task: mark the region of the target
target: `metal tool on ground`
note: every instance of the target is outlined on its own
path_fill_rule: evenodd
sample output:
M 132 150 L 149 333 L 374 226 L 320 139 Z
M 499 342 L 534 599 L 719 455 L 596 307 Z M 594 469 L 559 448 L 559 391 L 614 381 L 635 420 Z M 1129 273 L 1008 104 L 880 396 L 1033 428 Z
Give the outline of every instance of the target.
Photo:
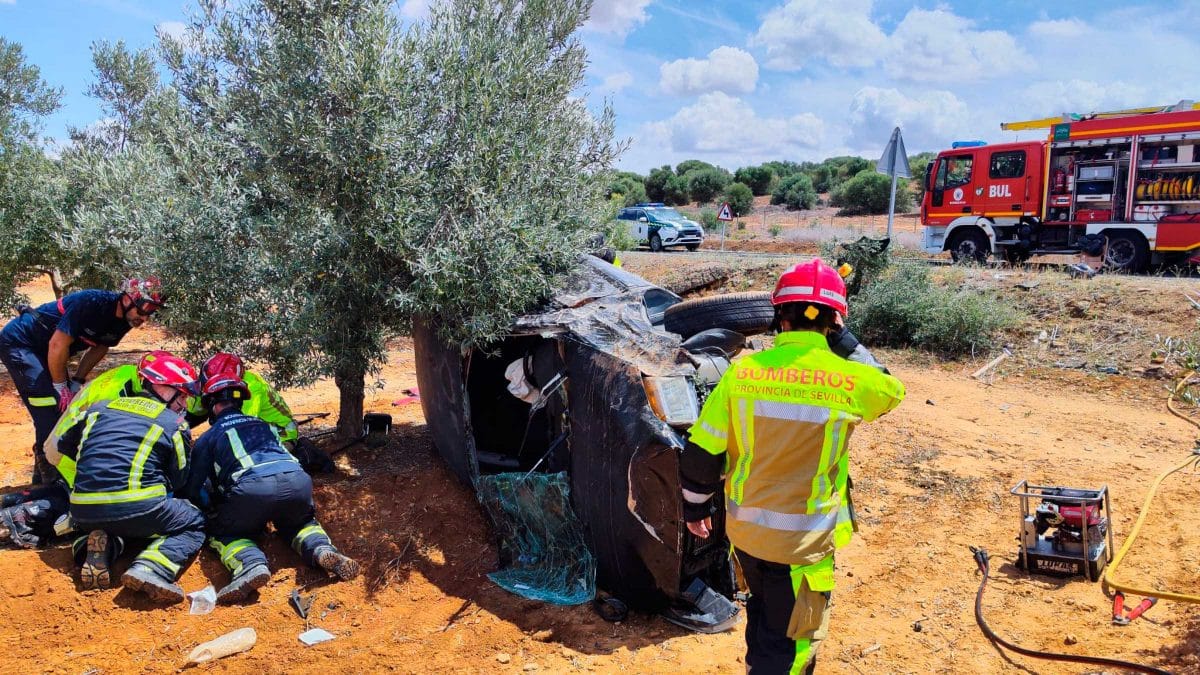
M 1117 659 L 1040 651 L 1021 647 L 1002 638 L 991 629 L 983 617 L 982 602 L 990 572 L 990 559 L 987 549 L 972 547 L 970 549 L 981 574 L 981 579 L 975 601 L 975 615 L 976 621 L 985 636 L 996 645 L 1029 657 L 1059 661 L 1082 663 L 1117 668 L 1156 675 L 1170 675 L 1169 671 L 1153 667 Z
M 1034 485 L 1023 479 L 1009 491 L 1020 498 L 1021 526 L 1019 533 L 1020 549 L 1017 563 L 1020 568 L 1035 573 L 1059 576 L 1084 576 L 1090 581 L 1098 580 L 1106 564 L 1111 560 L 1113 544 L 1110 522 L 1111 505 L 1107 486 L 1091 489 Z M 1041 501 L 1031 511 L 1031 505 L 1034 500 Z

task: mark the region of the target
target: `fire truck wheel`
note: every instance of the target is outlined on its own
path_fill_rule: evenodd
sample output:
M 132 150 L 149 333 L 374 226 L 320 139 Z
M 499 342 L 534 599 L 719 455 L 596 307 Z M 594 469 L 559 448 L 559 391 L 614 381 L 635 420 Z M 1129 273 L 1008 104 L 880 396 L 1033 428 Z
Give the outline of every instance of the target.
M 955 232 L 952 236 L 948 247 L 950 251 L 952 259 L 955 263 L 985 263 L 990 253 L 990 248 L 988 239 L 984 232 L 975 227 L 966 227 Z
M 1138 232 L 1116 232 L 1108 235 L 1108 245 L 1105 257 L 1105 266 L 1112 270 L 1130 273 L 1142 272 L 1147 266 L 1149 255 L 1149 248 L 1145 238 Z

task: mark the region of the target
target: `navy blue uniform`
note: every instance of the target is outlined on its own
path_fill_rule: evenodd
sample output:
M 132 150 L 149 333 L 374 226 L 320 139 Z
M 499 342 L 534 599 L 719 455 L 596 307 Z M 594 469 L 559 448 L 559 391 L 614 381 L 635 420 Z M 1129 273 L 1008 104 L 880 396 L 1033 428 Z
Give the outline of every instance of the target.
M 125 319 L 115 316 L 121 293 L 96 290 L 82 290 L 65 296 L 60 300 L 29 309 L 7 323 L 0 333 L 0 360 L 8 371 L 33 420 L 35 431 L 34 458 L 42 458 L 42 445 L 51 432 L 59 417 L 58 400 L 47 364 L 50 339 L 58 329 L 74 339 L 69 349 L 72 355 L 96 345 L 111 347 L 119 343 L 131 327 Z
M 280 441 L 277 428 L 256 417 L 249 416 L 229 407 L 218 415 L 210 427 L 197 441 L 193 453 L 193 465 L 198 468 L 189 479 L 187 494 L 197 501 L 206 483 L 216 510 L 209 520 L 210 545 L 218 552 L 223 564 L 235 574 L 244 568 L 268 564 L 265 555 L 252 540 L 262 533 L 268 522 L 273 522 L 277 531 L 310 566 L 317 567 L 316 556 L 318 549 L 332 545 L 327 535 L 315 518 L 311 479 Z
M 187 500 L 172 498 L 171 493 L 183 489 L 187 479 L 191 446 L 190 431 L 181 414 L 171 411 L 160 401 L 142 397 L 122 397 L 96 403 L 60 438 L 60 448 L 77 456 L 77 470 L 70 502 L 71 517 L 82 531 L 97 529 L 128 539 L 150 539 L 150 544 L 137 556 L 136 561 L 150 565 L 172 580 L 176 579 L 189 558 L 202 547 L 204 540 L 204 520 L 200 510 Z

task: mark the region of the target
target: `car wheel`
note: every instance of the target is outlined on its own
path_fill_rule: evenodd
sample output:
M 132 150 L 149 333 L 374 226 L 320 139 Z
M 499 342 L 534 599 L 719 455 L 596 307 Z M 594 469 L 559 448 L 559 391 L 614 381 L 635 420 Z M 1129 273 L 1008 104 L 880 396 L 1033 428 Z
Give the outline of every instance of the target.
M 1147 241 L 1138 233 L 1126 232 L 1118 232 L 1108 236 L 1108 244 L 1105 256 L 1105 266 L 1116 271 L 1131 273 L 1137 273 L 1143 271 L 1147 265 L 1149 253 Z
M 686 245 L 686 249 L 691 252 L 694 252 L 698 250 L 700 246 L 699 244 L 688 244 L 690 245 Z
M 660 252 L 664 250 L 661 238 L 658 234 L 652 234 L 649 239 L 649 247 L 651 251 L 656 252 Z
M 990 253 L 988 239 L 984 232 L 974 227 L 969 227 L 955 233 L 952 237 L 948 248 L 949 248 L 953 262 L 958 263 L 975 263 L 980 264 L 985 263 Z
M 680 335 L 686 339 L 704 330 L 715 328 L 724 328 L 750 336 L 768 331 L 774 319 L 774 309 L 771 303 L 769 292 L 743 292 L 688 300 L 669 307 L 664 315 L 664 327 L 669 331 Z

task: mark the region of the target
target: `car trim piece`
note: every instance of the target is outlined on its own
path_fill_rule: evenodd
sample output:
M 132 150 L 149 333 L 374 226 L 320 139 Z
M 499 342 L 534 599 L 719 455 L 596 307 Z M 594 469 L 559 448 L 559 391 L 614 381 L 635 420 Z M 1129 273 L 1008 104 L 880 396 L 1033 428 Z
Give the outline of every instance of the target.
M 804 514 L 792 514 L 779 512 L 757 507 L 747 507 L 741 506 L 731 500 L 727 500 L 727 512 L 729 517 L 738 521 L 750 523 L 777 530 L 795 532 L 832 531 L 836 524 L 840 509 L 836 508 L 826 513 Z

